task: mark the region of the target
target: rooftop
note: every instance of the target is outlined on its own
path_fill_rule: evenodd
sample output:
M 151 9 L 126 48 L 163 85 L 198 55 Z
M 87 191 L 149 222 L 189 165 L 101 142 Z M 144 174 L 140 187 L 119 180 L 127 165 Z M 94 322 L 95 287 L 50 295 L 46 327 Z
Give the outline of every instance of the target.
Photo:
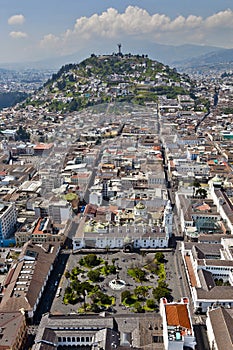
M 184 328 L 189 329 L 191 329 L 191 325 L 188 312 L 187 305 L 188 304 L 167 304 L 166 306 L 165 304 L 165 309 L 167 321 L 167 325 L 170 326 L 175 326 Z

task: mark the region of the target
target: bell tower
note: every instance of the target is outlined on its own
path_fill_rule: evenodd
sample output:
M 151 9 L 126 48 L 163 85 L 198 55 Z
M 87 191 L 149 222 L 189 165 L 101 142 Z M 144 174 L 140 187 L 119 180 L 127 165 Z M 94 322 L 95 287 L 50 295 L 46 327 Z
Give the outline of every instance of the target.
M 166 235 L 169 237 L 171 237 L 172 233 L 172 231 L 173 215 L 172 208 L 170 200 L 169 200 L 166 205 L 164 212 L 163 221 L 163 226 L 165 229 Z

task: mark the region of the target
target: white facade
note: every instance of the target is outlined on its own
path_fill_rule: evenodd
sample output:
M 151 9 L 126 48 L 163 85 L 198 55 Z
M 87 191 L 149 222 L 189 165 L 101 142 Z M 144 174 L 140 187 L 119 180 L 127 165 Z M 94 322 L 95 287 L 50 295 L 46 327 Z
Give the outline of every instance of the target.
M 91 204 L 100 206 L 102 203 L 102 194 L 103 193 L 99 192 L 93 191 L 95 192 L 91 192 L 89 198 L 89 203 Z
M 150 172 L 147 174 L 148 182 L 148 186 L 153 188 L 157 186 L 155 185 L 164 185 L 166 184 L 164 171 L 161 171 L 157 174 Z
M 169 240 L 172 234 L 172 210 L 171 203 L 168 202 L 164 212 L 164 219 L 162 225 L 155 224 L 148 214 L 147 209 L 144 203 L 141 201 L 135 205 L 133 209 L 124 211 L 118 210 L 115 216 L 115 221 L 111 223 L 111 218 L 106 216 L 106 222 L 96 222 L 94 217 L 89 220 L 85 215 L 80 222 L 78 230 L 75 237 L 73 239 L 73 249 L 92 248 L 99 248 L 104 249 L 107 247 L 110 249 L 121 249 L 127 247 L 138 249 L 143 248 L 167 248 Z M 121 223 L 121 217 L 123 221 Z
M 110 249 L 121 249 L 125 247 L 130 245 L 134 248 L 164 248 L 168 247 L 168 242 L 169 238 L 166 234 L 164 228 L 143 224 L 139 225 L 115 226 L 110 226 L 107 224 L 103 224 L 97 223 L 91 230 L 91 223 L 85 223 L 85 217 L 81 220 L 77 234 L 73 239 L 73 249 L 75 250 L 89 247 L 90 248 L 97 248 L 104 249 L 108 247 Z
M 225 221 L 231 232 L 232 235 L 233 233 L 233 222 L 231 216 L 232 209 L 231 208 L 231 204 L 229 200 L 222 191 L 223 190 L 217 189 L 213 186 L 211 188 L 211 194 L 214 202 L 217 207 L 218 211 L 221 216 L 221 218 Z
M 49 206 L 48 211 L 49 215 L 54 222 L 55 223 L 60 223 L 65 222 L 72 217 L 72 209 L 70 205 L 70 204 L 65 201 L 62 201 L 58 202 L 50 203 Z
M 167 204 L 164 211 L 163 226 L 165 229 L 166 235 L 169 237 L 171 237 L 173 232 L 173 227 L 172 229 L 173 221 L 173 215 L 172 208 L 170 200 L 167 203 Z
M 184 159 L 175 159 L 174 161 L 176 170 L 179 174 L 183 174 L 192 173 L 196 176 L 209 176 L 209 173 L 210 169 L 208 165 L 206 163 L 188 162 Z

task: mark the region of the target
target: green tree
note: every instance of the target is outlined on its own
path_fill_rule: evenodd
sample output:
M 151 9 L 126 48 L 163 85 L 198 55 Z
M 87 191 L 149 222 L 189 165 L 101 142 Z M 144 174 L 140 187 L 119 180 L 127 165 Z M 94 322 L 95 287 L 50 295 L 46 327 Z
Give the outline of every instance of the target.
M 71 294 L 72 293 L 72 289 L 69 285 L 67 288 L 66 286 L 65 293 L 66 294 Z
M 99 313 L 100 311 L 100 307 L 95 303 L 94 302 L 91 306 L 90 310 L 95 313 Z
M 90 270 L 87 274 L 88 278 L 93 282 L 98 282 L 100 279 L 100 271 L 96 270 Z
M 71 271 L 71 275 L 74 276 L 76 276 L 82 272 L 82 270 L 78 267 L 74 267 Z
M 125 300 L 130 298 L 131 296 L 131 295 L 130 291 L 126 290 L 122 292 L 121 295 L 121 302 L 124 302 Z
M 96 254 L 90 254 L 86 256 L 85 255 L 84 261 L 85 265 L 87 265 L 89 267 L 94 267 L 99 265 L 100 264 L 100 260 L 97 256 Z
M 170 297 L 170 293 L 169 289 L 161 284 L 160 284 L 155 288 L 154 288 L 152 293 L 155 299 L 159 302 L 161 298 L 165 297 L 166 298 Z
M 155 309 L 156 308 L 156 304 L 154 300 L 152 299 L 147 299 L 146 304 L 146 306 L 150 309 Z
M 73 290 L 75 290 L 79 295 L 80 293 L 80 281 L 76 278 L 72 280 L 71 284 L 70 284 Z
M 111 274 L 115 274 L 116 272 L 116 266 L 112 265 L 109 265 L 108 268 L 109 273 Z
M 142 306 L 140 302 L 138 301 L 134 303 L 134 311 L 138 313 L 142 313 L 145 312 L 145 311 Z
M 97 294 L 98 294 L 98 297 L 102 305 L 110 305 L 112 304 L 112 300 L 111 297 L 110 297 L 106 294 L 99 291 Z
M 137 267 L 136 268 L 128 269 L 128 274 L 136 280 L 140 282 L 144 281 L 145 280 L 146 272 L 143 270 Z
M 139 298 L 145 298 L 148 294 L 148 287 L 146 286 L 137 286 L 134 290 L 134 294 Z
M 69 103 L 68 108 L 69 112 L 77 111 L 79 109 L 79 105 L 77 101 L 74 99 Z
M 85 290 L 87 293 L 91 292 L 93 287 L 92 286 L 89 282 L 85 281 L 81 283 L 80 284 L 80 290 L 81 294 L 84 294 Z
M 59 90 L 64 90 L 66 86 L 66 82 L 63 78 L 61 81 L 60 79 L 57 83 L 57 86 Z
M 163 263 L 164 261 L 164 254 L 162 252 L 158 252 L 155 254 L 155 258 L 158 263 Z
M 26 131 L 27 130 L 20 125 L 17 131 L 16 132 L 16 137 L 15 135 L 16 140 L 21 141 L 29 141 L 30 139 L 30 133 Z
M 70 273 L 67 269 L 65 272 L 65 276 L 68 280 L 70 277 Z

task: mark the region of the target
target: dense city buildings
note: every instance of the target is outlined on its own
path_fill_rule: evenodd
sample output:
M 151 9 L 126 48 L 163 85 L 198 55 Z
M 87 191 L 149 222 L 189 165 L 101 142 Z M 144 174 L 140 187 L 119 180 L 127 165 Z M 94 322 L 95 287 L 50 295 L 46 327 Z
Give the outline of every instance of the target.
M 14 330 L 22 350 L 26 335 L 25 326 L 34 340 L 33 349 L 98 349 L 124 348 L 147 349 L 206 349 L 221 348 L 216 324 L 218 317 L 228 321 L 221 325 L 222 332 L 227 335 L 232 324 L 233 290 L 233 222 L 232 129 L 232 100 L 231 77 L 218 77 L 214 82 L 198 77 L 195 81 L 145 56 L 104 55 L 98 57 L 94 55 L 79 65 L 68 65 L 46 83 L 43 89 L 35 90 L 30 99 L 13 107 L 1 111 L 0 160 L 0 311 L 9 323 L 14 312 L 20 324 Z M 233 342 L 228 336 L 229 350 Z

